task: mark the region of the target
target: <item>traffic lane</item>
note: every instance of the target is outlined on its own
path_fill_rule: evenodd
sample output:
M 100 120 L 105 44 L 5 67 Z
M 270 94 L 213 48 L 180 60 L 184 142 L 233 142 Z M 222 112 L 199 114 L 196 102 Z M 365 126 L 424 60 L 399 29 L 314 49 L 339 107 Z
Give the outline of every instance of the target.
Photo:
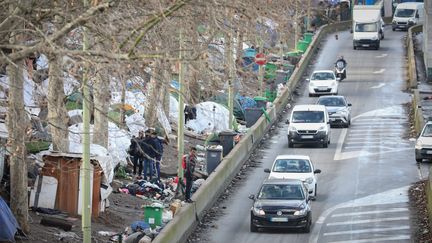
M 289 149 L 287 145 L 287 141 L 286 132 L 287 126 L 283 121 L 278 124 L 279 129 L 273 136 L 264 142 L 269 148 L 257 152 L 263 156 L 260 160 L 260 166 L 249 170 L 247 179 L 242 181 L 240 185 L 236 186 L 232 192 L 232 196 L 222 203 L 220 207 L 225 207 L 223 214 L 216 223 L 217 228 L 210 233 L 211 242 L 263 242 L 267 241 L 278 242 L 304 242 L 308 240 L 309 234 L 300 233 L 298 230 L 267 230 L 256 233 L 251 233 L 249 229 L 250 223 L 250 211 L 252 204 L 252 200 L 248 199 L 248 194 L 256 194 L 262 182 L 269 175 L 263 171 L 266 168 L 270 168 L 276 156 L 280 154 L 318 154 L 327 161 L 332 160 L 334 153 L 335 145 L 332 145 L 327 148 L 322 148 L 319 146 L 302 146 Z M 315 212 L 312 213 L 313 218 L 316 218 Z M 312 207 L 314 207 L 315 202 L 312 202 Z

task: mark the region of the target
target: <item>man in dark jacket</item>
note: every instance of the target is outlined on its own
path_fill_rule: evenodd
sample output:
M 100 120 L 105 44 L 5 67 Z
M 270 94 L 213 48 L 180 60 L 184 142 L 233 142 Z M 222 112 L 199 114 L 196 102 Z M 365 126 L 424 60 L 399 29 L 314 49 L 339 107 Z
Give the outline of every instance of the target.
M 152 131 L 152 138 L 154 141 L 156 147 L 155 148 L 155 167 L 157 175 L 157 179 L 160 180 L 160 165 L 163 154 L 163 140 L 158 137 L 157 138 L 157 133 L 156 131 Z
M 140 141 L 145 138 L 144 137 L 144 132 L 140 130 L 138 137 L 133 136 L 131 140 L 131 144 L 129 148 L 129 154 L 133 157 L 132 161 L 134 166 L 133 167 L 133 174 L 139 176 L 136 178 L 140 179 L 143 168 L 143 164 L 142 149 L 140 146 Z M 137 166 L 138 168 L 138 174 L 136 174 L 137 170 Z
M 197 165 L 196 148 L 192 146 L 189 153 L 185 159 L 185 163 L 186 163 L 185 167 L 184 176 L 186 180 L 186 184 L 185 197 L 186 202 L 192 202 L 191 197 L 191 190 L 193 182 L 193 172 L 194 174 L 196 163 Z
M 152 178 L 153 172 L 153 163 L 156 155 L 155 151 L 156 145 L 154 141 L 151 137 L 151 132 L 150 130 L 146 130 L 144 139 L 140 141 L 140 145 L 143 151 L 144 155 L 143 154 L 144 166 L 144 172 L 143 177 L 144 175 L 144 180 L 147 180 L 147 169 L 149 172 L 149 180 L 153 179 Z

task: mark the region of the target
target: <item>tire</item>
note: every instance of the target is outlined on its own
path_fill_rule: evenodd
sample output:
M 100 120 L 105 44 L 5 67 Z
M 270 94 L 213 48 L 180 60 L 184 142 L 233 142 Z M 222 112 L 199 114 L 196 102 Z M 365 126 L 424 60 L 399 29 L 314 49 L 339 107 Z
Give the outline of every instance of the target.
M 322 144 L 323 148 L 328 148 L 328 141 L 326 141 Z
M 395 31 L 395 28 L 392 28 L 392 31 Z
M 307 225 L 303 228 L 303 232 L 306 233 L 310 233 L 311 229 L 312 222 L 310 221 L 312 220 L 308 221 Z
M 317 194 L 317 184 L 315 184 L 315 188 L 314 193 L 315 200 L 316 200 Z
M 251 218 L 250 227 L 250 232 L 258 232 L 258 227 L 256 226 L 252 223 L 252 219 Z
M 288 141 L 288 146 L 289 148 L 293 148 L 294 146 L 294 144 L 292 142 Z
M 416 157 L 415 159 L 417 163 L 421 163 L 422 162 L 422 158 L 418 158 Z
M 353 49 L 356 50 L 358 48 L 355 46 L 353 46 Z

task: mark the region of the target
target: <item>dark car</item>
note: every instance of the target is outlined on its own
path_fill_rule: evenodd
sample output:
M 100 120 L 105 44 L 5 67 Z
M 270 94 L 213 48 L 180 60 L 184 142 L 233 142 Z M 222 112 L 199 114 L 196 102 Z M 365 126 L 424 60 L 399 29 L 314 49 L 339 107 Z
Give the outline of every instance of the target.
M 294 179 L 272 179 L 264 181 L 257 195 L 251 195 L 248 197 L 254 201 L 251 211 L 250 232 L 256 232 L 261 228 L 275 228 L 298 229 L 302 229 L 304 232 L 309 233 L 311 228 L 312 221 L 311 208 L 309 202 L 308 190 L 302 181 Z

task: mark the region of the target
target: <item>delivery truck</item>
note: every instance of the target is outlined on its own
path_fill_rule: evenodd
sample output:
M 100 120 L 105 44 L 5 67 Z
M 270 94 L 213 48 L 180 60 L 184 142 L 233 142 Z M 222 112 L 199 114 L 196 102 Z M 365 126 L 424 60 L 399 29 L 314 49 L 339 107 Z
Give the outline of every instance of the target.
M 381 16 L 381 5 L 354 5 L 353 12 L 353 24 L 352 28 L 353 36 L 353 49 L 362 48 L 373 48 L 377 50 L 380 48 L 380 42 L 384 37 L 384 23 Z

